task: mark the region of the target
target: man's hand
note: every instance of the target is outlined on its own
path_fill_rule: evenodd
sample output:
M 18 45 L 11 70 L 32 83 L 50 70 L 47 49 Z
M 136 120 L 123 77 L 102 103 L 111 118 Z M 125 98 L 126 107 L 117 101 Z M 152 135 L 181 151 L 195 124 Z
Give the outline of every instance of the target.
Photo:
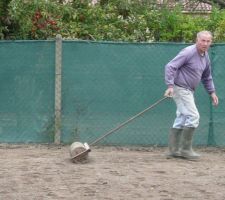
M 172 97 L 173 95 L 173 87 L 170 87 L 165 91 L 164 96 L 167 97 Z
M 219 102 L 218 98 L 215 92 L 212 92 L 214 93 L 210 93 L 212 94 L 210 95 L 212 99 L 212 101 L 214 106 L 217 106 Z

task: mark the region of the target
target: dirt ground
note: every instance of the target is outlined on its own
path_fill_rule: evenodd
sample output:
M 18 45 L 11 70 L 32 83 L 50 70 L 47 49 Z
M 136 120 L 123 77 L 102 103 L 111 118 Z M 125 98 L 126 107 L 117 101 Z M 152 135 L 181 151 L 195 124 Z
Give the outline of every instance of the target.
M 164 155 L 166 148 L 136 148 L 94 147 L 89 155 L 88 162 L 77 164 L 72 163 L 69 158 L 69 146 L 37 145 L 5 145 L 0 145 L 0 200 L 7 200 L 86 200 L 204 200 L 225 200 L 225 150 L 214 148 L 198 148 L 197 151 L 202 155 L 200 160 L 196 161 L 189 161 L 182 159 L 166 159 Z

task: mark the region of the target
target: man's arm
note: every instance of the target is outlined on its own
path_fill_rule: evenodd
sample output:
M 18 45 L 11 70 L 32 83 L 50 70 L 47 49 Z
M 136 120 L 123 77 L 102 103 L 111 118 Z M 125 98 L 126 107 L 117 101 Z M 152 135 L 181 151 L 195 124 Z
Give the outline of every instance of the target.
M 165 82 L 168 87 L 172 87 L 174 84 L 174 80 L 176 72 L 180 67 L 184 65 L 186 61 L 188 56 L 188 52 L 184 49 L 180 51 L 178 55 L 171 60 L 165 67 Z
M 164 96 L 171 97 L 173 96 L 173 89 L 175 76 L 176 72 L 180 67 L 184 65 L 187 59 L 187 53 L 184 48 L 183 50 L 179 52 L 179 54 L 168 63 L 165 67 L 165 82 L 168 88 L 167 89 L 164 94 Z
M 207 65 L 207 67 L 205 71 L 203 73 L 202 78 L 202 82 L 206 90 L 207 90 L 211 97 L 213 105 L 216 106 L 218 105 L 219 101 L 215 91 L 215 88 L 213 80 L 211 73 L 210 60 Z

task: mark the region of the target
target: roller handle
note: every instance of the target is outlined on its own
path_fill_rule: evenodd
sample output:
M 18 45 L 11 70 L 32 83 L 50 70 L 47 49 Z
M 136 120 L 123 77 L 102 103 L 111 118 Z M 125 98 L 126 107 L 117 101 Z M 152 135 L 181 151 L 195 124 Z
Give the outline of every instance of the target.
M 105 134 L 95 140 L 91 143 L 90 142 L 90 146 L 95 144 L 99 142 L 99 141 L 113 133 L 121 128 L 132 121 L 138 117 L 142 115 L 148 111 L 156 106 L 164 100 L 168 98 L 169 98 L 171 97 L 166 97 L 168 96 L 164 97 L 160 99 L 156 102 L 144 110 L 138 113 L 137 114 L 130 118 L 126 121 L 120 124 L 116 127 L 113 129 L 109 131 Z

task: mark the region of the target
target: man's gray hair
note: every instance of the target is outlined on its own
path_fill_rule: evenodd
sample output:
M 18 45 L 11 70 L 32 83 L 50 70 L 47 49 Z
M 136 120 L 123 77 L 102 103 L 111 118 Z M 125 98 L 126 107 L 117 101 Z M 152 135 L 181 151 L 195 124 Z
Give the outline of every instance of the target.
M 205 31 L 201 31 L 197 33 L 197 38 L 201 37 L 201 36 L 206 34 L 211 36 L 212 39 L 213 37 L 213 36 L 211 32 L 209 31 L 203 30 Z

